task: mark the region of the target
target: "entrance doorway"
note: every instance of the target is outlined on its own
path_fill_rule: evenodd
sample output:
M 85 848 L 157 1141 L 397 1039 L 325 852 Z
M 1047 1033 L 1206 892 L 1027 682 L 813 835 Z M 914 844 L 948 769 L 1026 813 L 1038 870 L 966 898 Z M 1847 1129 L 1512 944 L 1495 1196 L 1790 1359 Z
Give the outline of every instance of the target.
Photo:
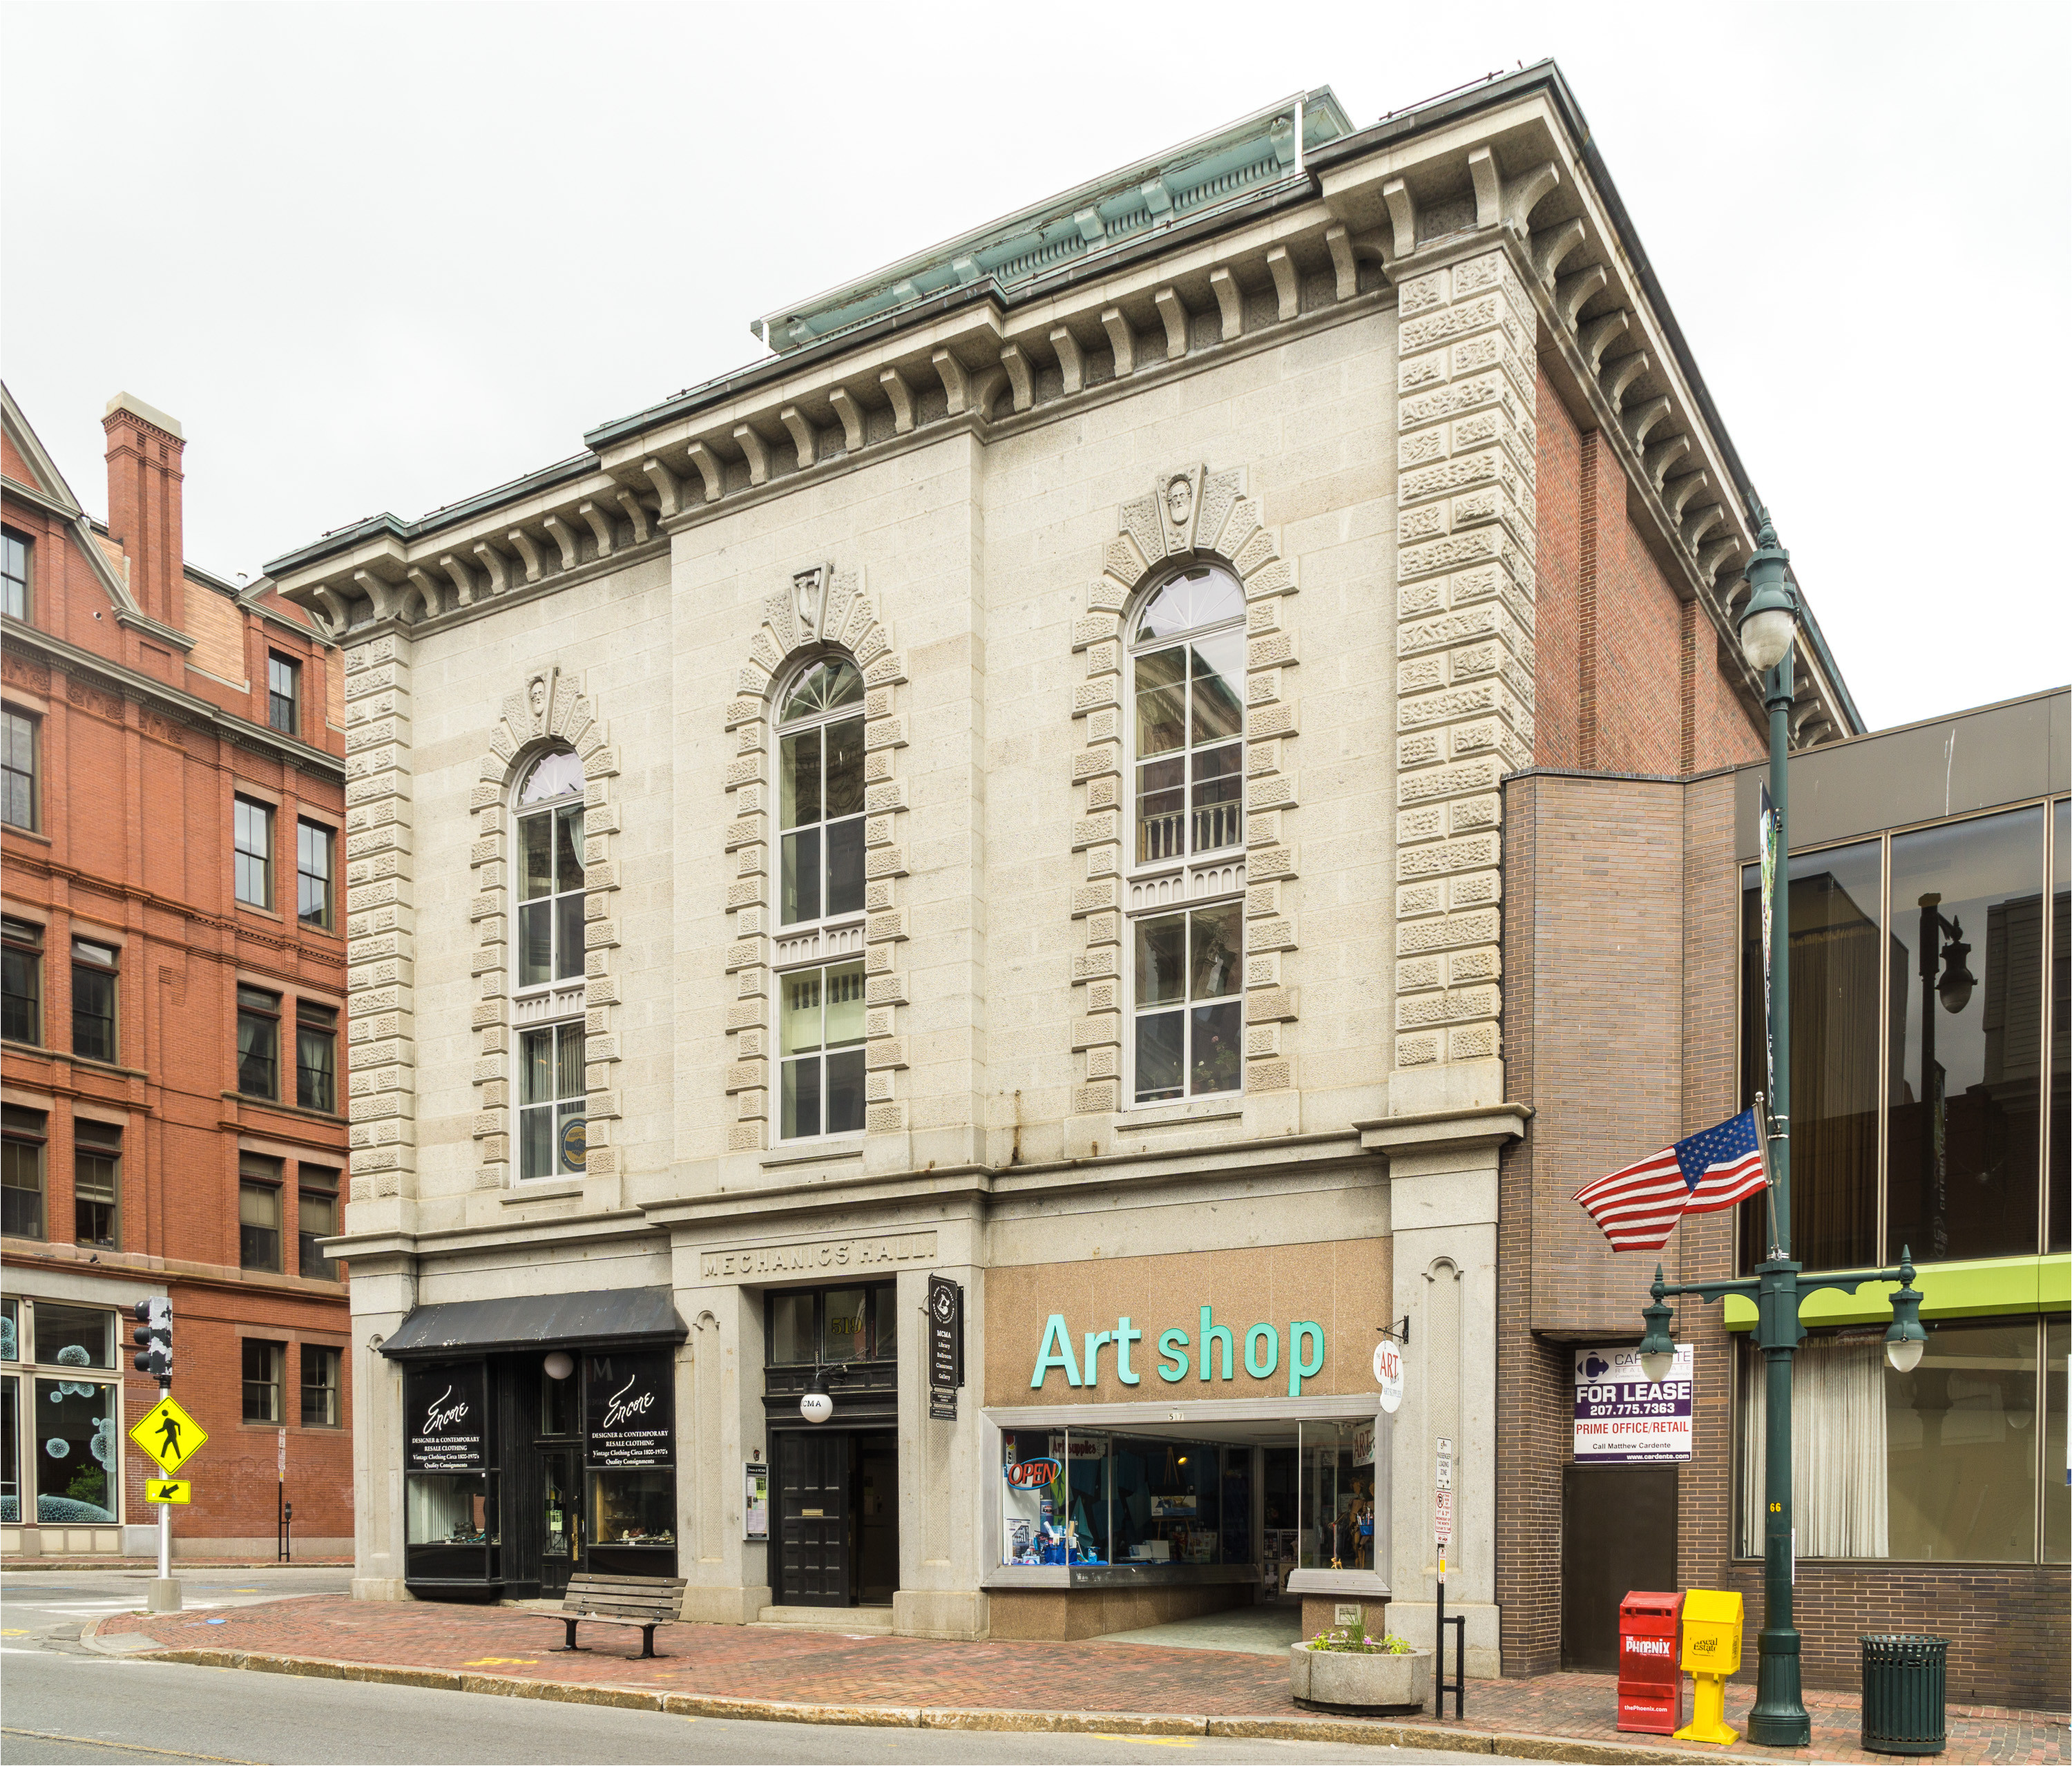
M 778 1526 L 774 1596 L 780 1604 L 830 1607 L 890 1604 L 898 1586 L 898 1563 L 897 1436 L 893 1431 L 829 1429 L 773 1431 Z
M 549 1600 L 564 1595 L 580 1553 L 579 1485 L 576 1456 L 572 1451 L 547 1451 L 541 1453 L 542 1487 L 541 1596 Z
M 1677 1587 L 1677 1470 L 1674 1465 L 1594 1467 L 1571 1463 L 1564 1467 L 1561 1661 L 1564 1669 L 1615 1672 L 1618 1666 L 1618 1626 L 1619 1603 L 1633 1590 L 1673 1591 Z

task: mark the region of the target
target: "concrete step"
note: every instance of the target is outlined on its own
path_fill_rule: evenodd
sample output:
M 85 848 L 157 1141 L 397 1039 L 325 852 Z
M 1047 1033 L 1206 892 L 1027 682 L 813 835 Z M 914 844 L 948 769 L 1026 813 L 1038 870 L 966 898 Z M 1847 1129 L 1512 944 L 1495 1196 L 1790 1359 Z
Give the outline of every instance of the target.
M 825 1608 L 787 1604 L 770 1606 L 760 1608 L 757 1624 L 790 1628 L 807 1628 L 854 1635 L 867 1634 L 890 1635 L 894 1628 L 893 1609 L 890 1605 Z

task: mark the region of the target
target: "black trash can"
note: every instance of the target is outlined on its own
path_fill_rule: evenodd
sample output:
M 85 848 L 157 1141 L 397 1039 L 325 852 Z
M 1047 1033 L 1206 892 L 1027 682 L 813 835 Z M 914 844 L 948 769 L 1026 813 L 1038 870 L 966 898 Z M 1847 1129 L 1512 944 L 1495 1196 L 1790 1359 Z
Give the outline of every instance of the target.
M 1947 1741 L 1946 1704 L 1947 1640 L 1926 1636 L 1862 1636 L 1861 1746 L 1864 1750 L 1897 1755 L 1932 1755 L 1944 1752 Z

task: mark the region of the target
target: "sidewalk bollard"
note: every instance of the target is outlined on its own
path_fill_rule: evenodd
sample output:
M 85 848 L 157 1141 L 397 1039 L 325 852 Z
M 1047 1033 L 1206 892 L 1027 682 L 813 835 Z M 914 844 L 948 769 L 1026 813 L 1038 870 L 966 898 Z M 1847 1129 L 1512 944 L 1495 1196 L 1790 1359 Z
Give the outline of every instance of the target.
M 1694 1706 L 1692 1723 L 1675 1731 L 1675 1739 L 1728 1746 L 1739 1739 L 1739 1733 L 1724 1719 L 1724 1691 L 1725 1678 L 1739 1669 L 1744 1605 L 1739 1592 L 1695 1590 L 1688 1591 L 1684 1602 L 1682 1667 L 1694 1677 Z

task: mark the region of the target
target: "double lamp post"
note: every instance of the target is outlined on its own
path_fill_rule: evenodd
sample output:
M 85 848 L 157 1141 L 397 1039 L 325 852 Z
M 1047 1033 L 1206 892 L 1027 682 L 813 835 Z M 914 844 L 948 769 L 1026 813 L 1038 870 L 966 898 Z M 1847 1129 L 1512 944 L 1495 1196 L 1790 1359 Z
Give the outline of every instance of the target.
M 1791 1384 L 1794 1350 L 1806 1333 L 1799 1317 L 1801 1300 L 1823 1288 L 1853 1293 L 1866 1283 L 1899 1281 L 1885 1348 L 1892 1366 L 1904 1373 L 1918 1365 L 1926 1344 L 1910 1251 L 1897 1268 L 1807 1276 L 1791 1256 L 1788 762 L 1799 604 L 1786 570 L 1789 558 L 1766 511 L 1759 511 L 1758 547 L 1746 571 L 1751 589 L 1737 628 L 1745 657 L 1761 676 L 1770 720 L 1771 823 L 1766 830 L 1766 889 L 1773 894 L 1766 1007 L 1771 1067 L 1767 1145 L 1770 1175 L 1768 1254 L 1750 1277 L 1667 1286 L 1658 1264 L 1639 1353 L 1643 1374 L 1655 1382 L 1669 1378 L 1675 1357 L 1667 1295 L 1696 1295 L 1708 1303 L 1730 1294 L 1753 1298 L 1758 1309 L 1754 1343 L 1766 1357 L 1765 1615 L 1758 1640 L 1758 1691 L 1749 1719 L 1748 1739 L 1762 1746 L 1799 1748 L 1810 1743 L 1810 1722 L 1802 1695 L 1799 1636 L 1793 1616 L 1794 1562 Z

